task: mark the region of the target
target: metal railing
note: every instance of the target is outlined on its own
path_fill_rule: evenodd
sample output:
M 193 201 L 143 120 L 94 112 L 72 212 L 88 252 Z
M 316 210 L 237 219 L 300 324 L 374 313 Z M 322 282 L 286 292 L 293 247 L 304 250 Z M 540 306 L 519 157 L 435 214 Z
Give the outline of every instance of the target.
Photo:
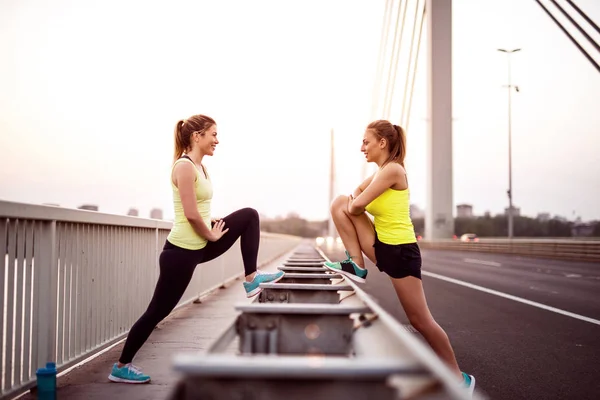
M 146 308 L 151 297 L 158 277 L 158 257 L 172 224 L 164 221 L 45 206 L 0 201 L 0 267 L 0 308 L 3 312 L 0 327 L 0 358 L 2 365 L 0 380 L 0 399 L 8 398 L 35 386 L 35 370 L 50 361 L 55 361 L 60 372 L 124 338 L 131 326 Z M 177 307 L 182 306 L 243 275 L 243 268 L 238 241 L 226 254 L 210 262 L 200 265 Z M 300 241 L 298 237 L 262 233 L 259 255 L 259 265 L 266 263 L 288 251 Z
M 419 246 L 423 249 L 429 249 L 497 253 L 501 253 L 534 257 L 569 260 L 574 261 L 581 261 L 600 262 L 600 240 L 543 239 L 524 238 L 522 239 L 502 239 L 496 238 L 492 239 L 480 238 L 478 242 L 463 242 L 459 240 L 434 240 L 436 241 L 423 240 L 419 241 Z

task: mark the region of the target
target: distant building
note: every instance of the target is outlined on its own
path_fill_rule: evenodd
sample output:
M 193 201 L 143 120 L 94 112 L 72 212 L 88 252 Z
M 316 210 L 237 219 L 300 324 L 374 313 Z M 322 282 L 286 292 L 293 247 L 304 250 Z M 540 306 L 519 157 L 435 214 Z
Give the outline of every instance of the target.
M 551 218 L 551 217 L 550 213 L 538 213 L 536 219 L 541 222 L 546 222 L 550 220 Z
M 98 211 L 99 209 L 97 205 L 85 204 L 82 205 L 77 208 L 83 210 L 95 211 Z
M 414 204 L 410 204 L 410 217 L 414 219 L 420 219 L 425 217 L 425 212 L 418 207 L 418 206 Z
M 135 217 L 139 216 L 139 213 L 137 209 L 135 208 L 130 208 L 128 212 L 127 213 L 128 216 L 135 216 Z
M 473 216 L 473 209 L 472 205 L 468 204 L 458 204 L 456 207 L 457 213 L 457 217 L 460 218 L 472 218 Z
M 155 208 L 151 210 L 150 214 L 150 218 L 153 219 L 157 219 L 162 220 L 163 218 L 163 213 L 162 209 Z
M 486 218 L 491 218 L 491 212 L 489 211 L 485 211 L 484 216 Z
M 514 217 L 522 215 L 520 213 L 520 208 L 513 205 L 512 210 L 513 210 L 512 214 Z M 504 215 L 507 216 L 508 216 L 508 213 L 509 209 L 507 206 L 504 211 Z
M 584 237 L 591 236 L 593 235 L 595 226 L 593 224 L 589 223 L 583 223 L 579 222 L 581 223 L 576 223 L 572 226 L 571 231 L 573 237 Z

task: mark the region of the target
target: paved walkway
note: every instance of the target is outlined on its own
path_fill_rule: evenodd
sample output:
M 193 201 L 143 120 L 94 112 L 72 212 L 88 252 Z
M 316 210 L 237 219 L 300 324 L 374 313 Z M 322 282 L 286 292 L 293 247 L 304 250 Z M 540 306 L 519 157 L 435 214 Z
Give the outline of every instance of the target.
M 219 335 L 234 321 L 238 314 L 234 309 L 234 303 L 251 302 L 255 299 L 247 299 L 240 279 L 229 284 L 227 288 L 218 290 L 203 298 L 200 304 L 190 304 L 174 312 L 157 326 L 148 340 L 135 357 L 133 364 L 143 369 L 153 380 L 147 384 L 124 384 L 110 382 L 108 378 L 112 365 L 118 359 L 123 346 L 123 342 L 85 364 L 58 378 L 58 398 L 62 400 L 96 400 L 141 399 L 150 400 L 157 399 L 164 400 L 172 391 L 179 376 L 172 369 L 171 359 L 174 354 L 187 351 L 194 352 L 206 350 Z M 277 266 L 290 256 L 288 252 L 272 263 L 260 267 L 261 270 L 275 272 Z M 36 396 L 30 392 L 19 399 L 35 400 Z

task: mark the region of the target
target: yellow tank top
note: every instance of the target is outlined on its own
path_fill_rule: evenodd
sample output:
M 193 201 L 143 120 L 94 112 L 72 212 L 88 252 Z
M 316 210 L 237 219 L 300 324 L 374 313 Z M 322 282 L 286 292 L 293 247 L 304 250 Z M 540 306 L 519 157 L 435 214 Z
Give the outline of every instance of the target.
M 416 243 L 416 237 L 413 224 L 410 215 L 410 196 L 409 189 L 401 190 L 395 190 L 388 187 L 385 191 L 365 207 L 366 211 L 374 217 L 374 224 L 378 239 L 383 243 L 394 245 L 399 244 Z
M 168 241 L 177 246 L 185 249 L 194 250 L 203 248 L 207 245 L 207 240 L 197 234 L 185 216 L 178 188 L 171 178 L 171 183 L 173 195 L 175 217 L 173 225 L 168 237 Z M 200 172 L 194 163 L 190 160 L 186 158 L 179 158 L 173 165 L 173 167 L 181 162 L 188 162 L 194 165 L 197 172 L 195 183 L 195 190 L 197 207 L 201 217 L 209 229 L 211 228 L 211 201 L 213 194 L 212 184 L 209 177 Z

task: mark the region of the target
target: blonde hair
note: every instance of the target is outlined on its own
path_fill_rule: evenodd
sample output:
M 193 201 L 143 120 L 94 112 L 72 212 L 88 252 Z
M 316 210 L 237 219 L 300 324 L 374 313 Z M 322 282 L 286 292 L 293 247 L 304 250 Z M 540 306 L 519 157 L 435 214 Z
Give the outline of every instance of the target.
M 203 135 L 212 126 L 217 124 L 211 117 L 199 114 L 191 117 L 186 120 L 181 120 L 177 122 L 174 132 L 174 161 L 181 157 L 183 154 L 191 149 L 191 135 L 197 132 Z
M 385 164 L 392 162 L 398 163 L 404 167 L 404 161 L 406 154 L 406 136 L 403 128 L 386 120 L 376 120 L 368 125 L 367 130 L 371 130 L 380 140 L 382 138 L 386 140 L 390 151 L 390 156 L 385 162 Z

